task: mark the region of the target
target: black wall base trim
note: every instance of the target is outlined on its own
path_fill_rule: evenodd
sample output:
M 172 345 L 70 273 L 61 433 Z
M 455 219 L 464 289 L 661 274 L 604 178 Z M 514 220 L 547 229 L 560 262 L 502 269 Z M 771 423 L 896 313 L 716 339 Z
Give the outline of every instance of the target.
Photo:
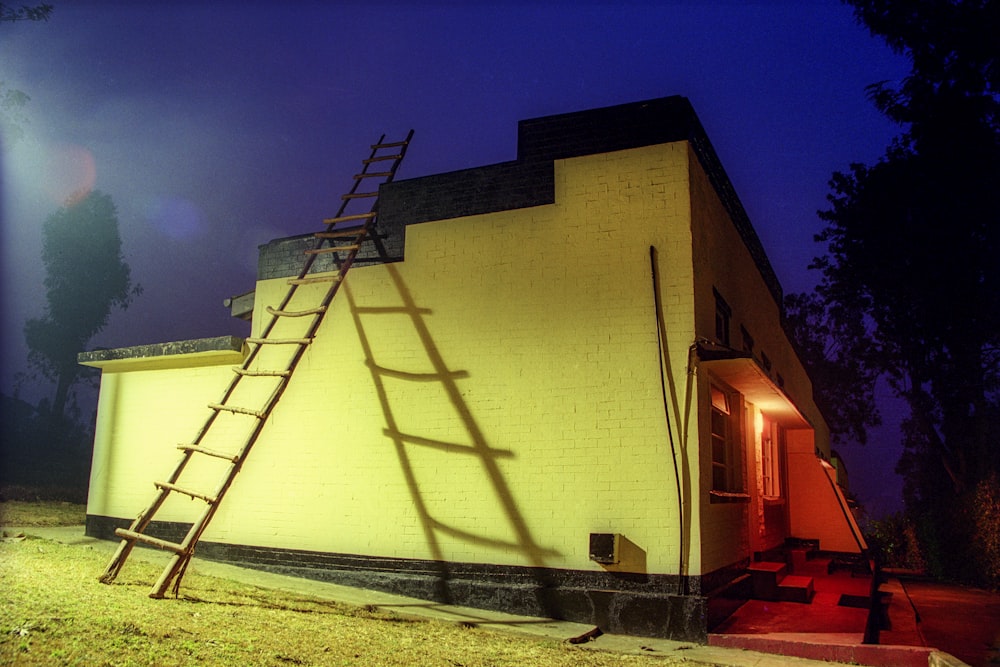
M 198 557 L 288 575 L 408 596 L 443 603 L 593 624 L 606 632 L 701 642 L 707 641 L 708 601 L 700 592 L 700 577 L 687 577 L 687 595 L 678 594 L 684 581 L 672 575 L 603 572 L 376 557 L 200 541 L 196 552 Z M 117 539 L 113 530 L 130 525 L 129 519 L 87 515 L 86 535 L 102 539 Z M 162 539 L 181 541 L 190 524 L 154 521 L 146 532 Z

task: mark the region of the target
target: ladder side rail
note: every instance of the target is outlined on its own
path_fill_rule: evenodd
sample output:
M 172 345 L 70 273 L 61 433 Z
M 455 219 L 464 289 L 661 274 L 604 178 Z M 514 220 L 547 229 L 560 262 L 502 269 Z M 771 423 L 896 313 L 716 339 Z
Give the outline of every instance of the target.
M 376 226 L 377 220 L 379 197 L 376 197 L 369 212 L 375 215 L 366 221 L 358 238 L 359 243 L 365 238 L 370 236 L 379 256 L 384 259 L 388 259 L 388 254 L 381 240 L 376 233 L 369 234 Z M 400 165 L 405 157 L 414 133 L 412 127 L 408 132 L 404 140 L 383 146 L 400 147 L 397 155 L 387 172 L 384 172 L 384 180 L 379 187 L 393 181 Z M 361 181 L 361 177 L 368 173 L 369 162 L 365 162 L 360 174 L 356 175 L 355 185 L 351 191 L 353 193 Z M 385 136 L 384 133 L 378 143 L 373 149 L 370 158 L 374 157 Z M 340 214 L 343 214 L 346 201 L 341 207 Z M 340 269 L 340 264 L 335 257 L 335 263 Z M 317 244 L 316 249 L 319 249 L 321 244 Z
M 292 283 L 276 310 L 282 311 L 286 309 L 294 297 L 299 286 Z M 297 276 L 300 279 L 307 276 L 318 256 L 309 255 Z M 277 323 L 279 316 L 272 315 L 271 320 L 262 330 L 261 337 L 266 338 Z M 350 199 L 343 199 L 334 217 L 341 217 L 350 203 Z M 378 147 L 384 140 L 386 135 L 383 133 L 380 137 L 378 142 L 373 146 L 369 155 L 369 159 L 374 158 L 378 151 Z M 356 178 L 348 194 L 356 193 L 361 180 Z M 326 239 L 317 239 L 313 249 L 321 249 Z M 367 173 L 369 166 L 368 161 L 363 161 L 362 174 Z M 411 129 L 408 139 L 413 134 Z M 400 153 L 405 153 L 405 146 Z M 394 166 L 400 161 L 396 159 Z
M 369 160 L 375 157 L 386 135 L 383 132 L 376 144 L 372 145 L 368 160 L 363 161 L 363 165 L 361 171 L 362 175 L 368 173 L 369 165 Z M 338 218 L 343 216 L 351 200 L 345 196 L 337 210 L 333 218 Z M 312 265 L 315 260 L 315 256 L 310 256 L 303 269 L 298 276 L 298 278 L 304 278 L 308 273 Z M 362 180 L 354 178 L 354 182 L 346 195 L 352 195 L 356 193 Z M 318 238 L 314 246 L 316 250 L 321 249 L 324 243 L 329 241 L 326 239 Z M 367 228 L 367 224 L 363 227 Z
M 209 504 L 198 523 L 193 526 L 182 545 L 185 552 L 173 555 L 170 564 L 155 586 L 151 597 L 162 597 L 173 580 L 177 589 L 192 555 L 194 546 L 207 526 L 257 440 L 266 422 L 266 418 L 258 420 L 233 466 L 233 472 L 226 477 L 215 494 L 216 502 Z M 339 268 L 341 275 L 328 289 L 321 302 L 324 309 L 329 307 L 343 282 L 350 267 L 359 253 L 361 248 L 353 248 Z M 282 378 L 262 410 L 268 416 L 288 385 L 287 378 Z M 293 354 L 286 368 L 293 372 L 304 355 L 307 346 L 299 345 Z M 325 311 L 312 319 L 304 338 L 313 338 L 322 321 Z M 389 171 L 395 175 L 413 133 L 412 128 L 407 136 L 406 142 Z M 286 308 L 298 285 L 292 285 L 278 310 Z M 374 223 L 375 218 L 370 218 L 363 228 L 361 235 Z M 255 354 L 264 346 L 258 343 L 251 354 Z M 273 316 L 268 333 L 279 317 Z M 306 261 L 306 267 L 311 266 L 314 255 Z M 299 278 L 303 277 L 309 272 L 307 268 L 300 273 Z M 242 376 L 237 374 L 232 389 Z M 377 206 L 377 197 L 372 206 L 373 212 Z M 342 214 L 347 201 L 337 213 Z M 373 157 L 378 148 L 372 150 Z M 378 143 L 384 140 L 384 133 Z M 360 181 L 356 181 L 353 190 Z M 366 162 L 364 169 L 369 168 Z
M 393 181 L 398 169 L 406 154 L 414 133 L 414 129 L 410 129 L 406 137 L 402 142 L 398 142 L 401 146 L 397 157 L 394 161 L 387 174 L 386 179 L 382 184 L 388 183 Z M 373 209 L 377 207 L 377 198 L 376 201 L 373 205 Z
M 274 407 L 287 386 L 289 378 L 304 354 L 307 345 L 303 344 L 298 346 L 287 365 L 287 375 L 282 375 L 239 452 L 234 459 L 216 494 L 211 500 L 207 499 L 207 507 L 188 533 L 151 593 L 152 597 L 162 597 L 171 580 L 175 581 L 175 593 L 193 552 L 194 548 L 257 440 Z M 198 447 L 217 419 L 220 410 L 212 410 L 189 447 L 183 449 L 184 453 L 165 484 L 159 484 L 155 499 L 132 523 L 128 532 L 141 534 L 152 521 L 153 517 L 163 504 Z M 378 195 L 376 191 L 369 215 L 358 231 L 357 242 L 342 261 L 335 260 L 340 274 L 324 295 L 321 308 L 315 313 L 305 338 L 312 339 L 321 323 L 328 308 L 360 250 L 360 244 L 373 226 L 377 217 Z M 106 571 L 99 579 L 108 584 L 114 580 L 137 541 L 136 537 L 124 537 Z M 361 176 L 356 178 L 348 194 L 342 198 L 336 217 L 342 217 L 371 164 L 375 162 L 378 151 L 389 146 L 383 144 L 386 134 L 382 134 L 377 143 L 373 145 L 369 158 L 363 162 Z M 405 154 L 413 134 L 412 128 L 403 142 L 393 142 L 392 147 L 401 147 L 397 154 L 388 158 L 393 160 L 390 170 L 378 175 L 386 177 L 384 183 L 391 182 Z M 219 403 L 225 406 L 247 373 L 235 372 Z M 233 370 L 249 371 L 264 345 L 256 343 L 241 365 Z M 297 292 L 298 284 L 292 283 L 286 293 L 277 311 L 285 311 Z M 312 253 L 304 263 L 298 278 L 304 278 L 310 271 L 317 255 Z M 261 337 L 267 339 L 280 317 L 272 312 L 272 319 L 263 329 Z M 332 240 L 317 237 L 316 249 L 320 249 L 325 241 L 333 244 Z M 385 255 L 380 242 L 376 247 Z
M 169 489 L 159 488 L 153 500 L 130 524 L 128 528 L 130 532 L 140 533 L 144 532 L 166 500 L 170 493 Z M 104 583 L 109 583 L 116 578 L 135 545 L 135 539 L 126 537 L 121 540 L 117 549 L 105 571 L 98 579 Z M 166 481 L 170 484 L 176 483 L 185 468 L 192 458 L 194 451 L 184 450 L 183 454 Z M 211 424 L 220 413 L 213 411 L 199 432 L 193 444 L 197 445 L 207 432 Z M 231 383 L 231 387 L 227 392 L 227 396 L 231 394 L 233 388 L 235 388 L 235 383 Z
M 383 133 L 377 142 L 371 146 L 371 151 L 367 160 L 363 160 L 360 174 L 358 174 L 361 178 L 355 177 L 354 182 L 347 194 L 343 197 L 342 202 L 332 219 L 343 217 L 351 200 L 350 195 L 356 194 L 364 176 L 368 173 L 372 159 L 375 158 L 382 145 L 386 135 Z M 358 242 L 362 240 L 374 222 L 374 218 L 368 218 L 359 231 Z M 317 237 L 313 250 L 321 250 L 325 242 L 332 245 L 332 239 Z M 390 169 L 389 174 L 394 173 L 405 154 L 405 145 Z M 297 278 L 304 278 L 316 256 L 311 256 L 306 267 Z M 368 213 L 374 213 L 377 207 L 377 196 Z M 407 144 L 412 136 L 413 130 L 411 129 L 406 140 Z M 387 178 L 391 180 L 391 175 Z
M 133 538 L 123 538 L 110 563 L 99 579 L 107 584 L 114 580 L 136 544 Z M 128 531 L 139 533 L 144 532 L 169 495 L 169 489 L 160 489 L 151 504 L 144 509 L 129 526 Z M 190 444 L 199 445 L 210 430 L 221 412 L 213 409 Z M 166 480 L 170 484 L 176 483 L 195 452 L 185 450 L 180 460 Z M 225 405 L 236 389 L 244 376 L 235 372 L 218 403 Z M 241 370 L 249 370 L 263 346 L 255 345 L 241 365 Z M 291 285 L 278 310 L 284 309 L 295 295 L 298 285 Z M 266 338 L 279 320 L 278 316 L 272 316 L 271 320 L 260 336 Z M 293 370 L 305 348 L 300 346 L 289 365 L 289 370 Z M 316 257 L 309 257 L 298 277 L 303 277 L 311 266 Z M 323 305 L 328 305 L 334 295 L 328 293 Z M 317 327 L 318 322 L 314 322 L 314 326 L 310 327 L 310 338 Z M 340 285 L 338 280 L 333 287 Z M 346 204 L 341 205 L 341 212 Z
M 371 146 L 371 151 L 368 160 L 363 161 L 363 165 L 360 174 L 362 175 L 367 174 L 370 164 L 370 160 L 375 157 L 383 142 L 386 135 L 383 133 L 375 144 Z M 344 198 L 335 217 L 341 217 L 344 213 L 349 203 L 350 198 Z M 349 195 L 356 193 L 362 181 L 360 178 L 355 178 L 352 186 L 347 193 Z
M 114 581 L 130 554 L 135 545 L 135 540 L 131 538 L 122 538 L 111 560 L 99 578 L 100 583 L 109 584 Z M 134 519 L 129 528 L 130 531 L 141 532 L 146 529 L 152 518 L 166 499 L 169 492 L 160 488 L 153 502 Z
M 152 588 L 149 597 L 158 599 L 163 598 L 167 589 L 179 572 L 185 570 L 193 552 L 197 540 L 193 538 L 196 532 L 199 536 L 214 514 L 219 502 L 207 504 L 205 509 L 180 544 L 181 550 L 173 555 Z M 179 577 L 175 582 L 179 586 Z M 202 530 L 196 530 L 200 526 Z M 175 586 L 175 595 L 177 590 Z
M 331 285 L 321 302 L 323 308 L 328 307 L 337 293 L 347 271 L 360 249 L 352 249 L 346 259 L 341 270 L 341 279 Z M 287 385 L 287 378 L 282 378 L 262 412 L 269 413 Z M 287 367 L 289 371 L 294 371 L 305 351 L 306 346 L 302 345 L 295 350 Z M 243 447 L 248 452 L 262 429 L 265 420 L 259 420 L 253 430 L 248 444 Z M 220 403 L 225 404 L 243 376 L 236 374 Z M 313 338 L 323 317 L 314 317 L 304 338 Z M 298 286 L 291 285 L 284 300 L 276 310 L 285 310 Z M 248 368 L 251 361 L 264 346 L 257 343 L 243 365 L 244 370 Z M 311 256 L 306 262 L 306 268 L 299 273 L 299 278 L 305 277 L 315 258 Z M 210 422 L 202 428 L 193 444 L 198 444 L 210 427 Z M 399 158 L 394 161 L 391 171 L 395 173 L 406 149 L 404 145 Z M 262 333 L 261 338 L 266 338 L 279 316 L 272 316 L 272 322 L 266 333 Z M 245 459 L 245 454 L 241 454 L 238 462 L 234 465 L 239 467 Z M 342 214 L 347 204 L 346 199 L 338 211 L 338 215 Z M 213 422 L 219 413 L 214 411 L 208 420 Z M 358 180 L 351 189 L 352 193 L 358 188 Z M 382 134 L 376 146 L 384 140 L 386 134 Z M 375 147 L 369 156 L 373 157 L 379 148 Z M 413 130 L 409 131 L 407 143 L 412 136 Z M 362 171 L 367 170 L 369 164 L 365 163 Z M 177 479 L 170 479 L 172 484 Z M 325 314 L 321 311 L 318 315 Z
M 217 510 L 262 432 L 268 419 L 257 419 L 255 424 L 232 464 L 230 474 L 226 475 L 214 493 L 215 501 L 208 504 L 199 519 L 194 523 L 181 543 L 182 552 L 174 554 L 165 570 L 154 586 L 149 596 L 162 599 L 173 580 L 176 593 L 195 547 Z M 262 409 L 265 414 L 269 414 L 288 386 L 287 378 L 282 378 L 275 388 Z M 301 346 L 296 356 L 300 357 L 305 346 Z
M 344 281 L 347 273 L 360 252 L 360 248 L 353 248 L 343 260 L 335 260 L 335 264 L 340 272 L 340 278 L 331 285 L 321 303 L 322 307 L 328 307 L 339 290 L 340 286 Z M 385 183 L 391 182 L 404 158 L 414 132 L 412 128 L 402 143 L 402 147 L 390 168 Z M 365 237 L 370 229 L 375 226 L 377 218 L 378 198 L 376 197 L 369 212 L 376 213 L 375 217 L 369 218 L 359 231 L 359 239 Z M 312 337 L 318 328 L 322 318 L 315 318 L 309 328 L 307 337 Z M 371 155 L 373 158 L 384 138 L 384 133 L 377 144 L 373 146 Z M 342 214 L 346 205 L 346 201 L 341 205 L 338 215 Z M 320 238 L 317 244 L 317 250 L 325 239 Z M 362 174 L 369 168 L 366 162 Z M 353 192 L 360 180 L 356 180 Z M 302 353 L 301 349 L 296 356 L 296 363 L 298 355 Z M 300 278 L 305 277 L 303 272 Z
M 126 537 L 122 539 L 110 563 L 99 579 L 104 583 L 110 583 L 116 578 L 135 545 L 136 539 Z M 157 493 L 152 503 L 133 520 L 128 529 L 131 532 L 140 533 L 144 532 L 169 495 L 171 490 L 162 488 Z M 175 484 L 195 453 L 190 450 L 185 450 L 181 458 L 166 481 L 170 484 Z M 190 444 L 198 446 L 205 437 L 220 414 L 218 410 L 212 410 L 195 437 Z M 224 405 L 235 391 L 243 376 L 235 372 L 219 402 Z M 257 344 L 240 367 L 245 370 L 249 368 L 262 346 Z

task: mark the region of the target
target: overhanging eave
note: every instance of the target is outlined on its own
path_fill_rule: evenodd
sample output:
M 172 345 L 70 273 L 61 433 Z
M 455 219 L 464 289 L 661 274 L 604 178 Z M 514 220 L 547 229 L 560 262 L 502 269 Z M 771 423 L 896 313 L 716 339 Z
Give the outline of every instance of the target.
M 240 365 L 248 352 L 244 339 L 236 336 L 222 336 L 218 337 L 161 343 L 120 348 L 95 350 L 78 354 L 77 360 L 80 365 L 98 368 L 105 372 L 124 372 L 129 371 L 195 367 L 218 365 Z
M 775 422 L 786 428 L 792 429 L 803 428 L 811 428 L 810 424 L 782 389 L 777 386 L 753 358 L 742 356 L 727 358 L 718 358 L 701 361 L 700 366 L 708 370 L 711 374 L 743 395 L 746 401 L 755 405 L 765 415 Z

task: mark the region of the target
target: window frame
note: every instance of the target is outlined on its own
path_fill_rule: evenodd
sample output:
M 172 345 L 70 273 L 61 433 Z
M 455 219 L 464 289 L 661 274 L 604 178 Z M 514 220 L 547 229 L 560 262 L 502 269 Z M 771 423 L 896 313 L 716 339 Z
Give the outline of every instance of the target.
M 765 416 L 767 427 L 761 435 L 761 492 L 764 499 L 770 501 L 778 500 L 783 498 L 784 486 L 783 482 L 782 445 L 784 438 L 784 431 L 780 425 L 772 421 Z
M 711 502 L 741 502 L 748 501 L 750 497 L 746 489 L 746 479 L 744 443 L 745 435 L 742 425 L 742 401 L 739 393 L 714 380 L 709 381 L 709 462 L 711 469 L 710 494 Z
M 729 347 L 731 343 L 732 309 L 725 300 L 716 288 L 713 287 L 713 292 L 715 299 L 715 331 L 717 343 Z
M 755 341 L 753 337 L 743 324 L 740 327 L 743 347 L 743 351 L 747 352 L 753 357 L 755 353 Z

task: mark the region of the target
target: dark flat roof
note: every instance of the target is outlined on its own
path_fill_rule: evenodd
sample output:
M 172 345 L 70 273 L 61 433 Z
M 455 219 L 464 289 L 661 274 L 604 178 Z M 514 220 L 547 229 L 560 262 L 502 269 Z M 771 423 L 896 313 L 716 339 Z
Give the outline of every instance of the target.
M 519 121 L 517 160 L 389 183 L 380 188 L 378 221 L 381 227 L 402 231 L 405 225 L 554 203 L 554 160 L 609 152 L 678 141 L 688 141 L 753 258 L 764 280 L 780 308 L 783 301 L 782 288 L 751 222 L 688 99 L 680 95 Z

